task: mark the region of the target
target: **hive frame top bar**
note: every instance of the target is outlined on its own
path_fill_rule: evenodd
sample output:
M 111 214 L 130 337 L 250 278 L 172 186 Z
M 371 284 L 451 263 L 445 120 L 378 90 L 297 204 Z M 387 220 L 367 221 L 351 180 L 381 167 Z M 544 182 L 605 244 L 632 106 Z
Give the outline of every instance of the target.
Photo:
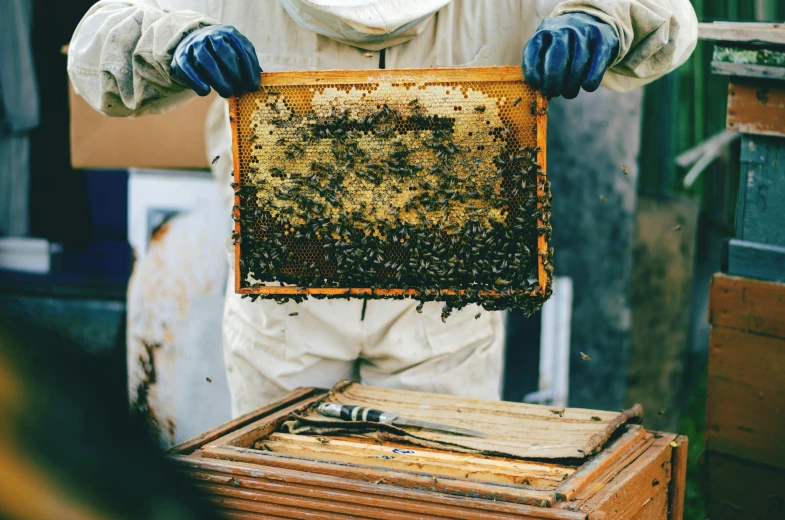
M 402 69 L 307 70 L 294 71 L 262 72 L 260 87 L 317 85 L 341 83 L 360 84 L 382 82 L 432 81 L 453 82 L 508 82 L 525 80 L 521 66 L 489 66 L 485 67 L 445 67 Z M 348 295 L 413 296 L 417 294 L 416 290 L 369 288 L 304 288 L 293 286 L 251 288 L 242 286 L 240 272 L 241 245 L 235 242 L 235 293 L 240 294 L 261 294 L 286 296 L 307 295 L 342 296 Z M 546 157 L 548 99 L 537 91 L 536 95 L 537 109 L 536 119 L 538 152 L 536 161 L 540 166 L 538 184 L 547 182 Z M 548 243 L 544 235 L 539 235 L 537 244 L 538 256 L 537 277 L 542 294 L 546 293 L 549 276 L 545 269 L 543 257 L 548 251 Z M 233 139 L 234 183 L 241 183 L 239 144 L 237 139 Z M 233 115 L 237 113 L 239 98 L 235 96 L 229 98 L 230 120 L 233 135 L 237 134 L 238 121 Z M 236 221 L 234 227 L 236 233 L 240 232 L 240 223 Z M 456 294 L 451 290 L 441 290 L 445 294 Z M 544 189 L 537 188 L 538 195 L 544 194 Z M 239 196 L 235 195 L 235 204 L 239 204 Z M 538 226 L 543 223 L 538 219 Z
M 314 85 L 349 82 L 356 84 L 369 83 L 383 81 L 466 81 L 466 72 L 470 70 L 473 76 L 472 81 L 519 81 L 524 79 L 522 68 L 518 66 L 490 66 L 469 68 L 461 67 L 417 69 L 379 69 L 357 70 L 319 70 L 272 72 L 263 72 L 261 76 L 261 86 Z

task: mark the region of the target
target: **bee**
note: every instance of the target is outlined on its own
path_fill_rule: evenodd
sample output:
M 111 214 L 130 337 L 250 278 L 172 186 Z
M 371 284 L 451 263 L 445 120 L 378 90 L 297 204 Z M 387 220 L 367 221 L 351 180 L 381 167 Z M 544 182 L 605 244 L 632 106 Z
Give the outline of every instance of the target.
M 652 485 L 653 487 L 659 485 L 660 482 L 659 481 L 657 478 L 653 478 L 652 483 Z
M 479 313 L 475 315 L 475 320 L 480 319 L 481 315 L 481 313 Z
M 476 108 L 475 106 L 475 111 L 482 113 L 486 111 L 486 107 L 484 106 L 477 106 Z
M 677 448 L 678 447 L 678 443 L 676 441 L 672 441 L 668 444 L 673 448 Z
M 255 134 L 253 135 L 251 135 L 248 139 L 249 142 L 252 142 L 257 139 L 258 136 Z
M 675 227 L 674 225 L 673 231 L 675 231 L 677 232 L 682 230 L 682 226 L 680 225 L 676 225 Z
M 582 352 L 580 352 L 581 359 L 584 361 L 589 361 L 592 359 L 591 356 Z
M 603 420 L 598 416 L 592 416 L 591 419 L 592 421 L 596 421 L 598 422 Z
M 215 165 L 220 158 L 220 156 L 215 156 L 210 164 Z
M 600 200 L 601 202 L 605 202 L 606 198 L 602 195 L 600 195 Z
M 624 175 L 628 175 L 629 171 L 627 166 L 626 165 L 622 165 L 622 170 L 624 174 Z
M 300 314 L 297 312 L 293 312 L 288 315 L 291 317 L 297 316 Z
M 667 415 L 667 410 L 665 409 L 663 409 L 658 412 L 658 415 L 663 416 Z
M 213 382 L 211 381 L 213 380 L 209 377 L 206 377 L 206 381 L 209 383 Z
M 327 439 L 323 437 L 317 437 L 316 439 L 319 443 L 324 444 L 328 444 L 330 443 L 329 439 Z
M 268 95 L 272 96 L 276 96 L 280 95 L 280 93 L 276 91 L 271 91 L 273 90 L 269 91 L 268 90 Z
M 522 97 L 518 97 L 513 103 L 513 107 L 517 107 L 518 104 L 522 101 Z
M 371 51 L 363 53 L 365 54 L 362 55 L 367 58 L 372 58 L 374 56 L 373 52 L 369 52 Z
M 565 409 L 563 408 L 559 409 L 551 409 L 549 410 L 551 414 L 558 415 L 559 417 L 563 417 L 565 412 Z

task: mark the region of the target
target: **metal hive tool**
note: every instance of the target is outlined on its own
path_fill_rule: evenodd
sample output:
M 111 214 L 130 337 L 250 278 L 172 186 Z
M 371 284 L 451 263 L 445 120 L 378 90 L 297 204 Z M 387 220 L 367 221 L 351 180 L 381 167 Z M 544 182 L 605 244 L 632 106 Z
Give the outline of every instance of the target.
M 445 311 L 478 302 L 488 309 L 518 307 L 531 313 L 549 296 L 553 270 L 548 242 L 550 231 L 550 191 L 545 175 L 547 100 L 525 85 L 520 67 L 264 73 L 259 90 L 230 100 L 230 116 L 234 139 L 236 291 L 246 296 L 301 300 L 306 297 L 405 297 L 446 302 Z

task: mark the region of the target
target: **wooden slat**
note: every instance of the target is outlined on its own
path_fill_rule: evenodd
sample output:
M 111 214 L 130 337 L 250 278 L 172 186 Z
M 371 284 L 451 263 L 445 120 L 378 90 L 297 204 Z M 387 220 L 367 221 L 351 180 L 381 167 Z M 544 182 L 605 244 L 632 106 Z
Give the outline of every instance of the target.
M 441 395 L 371 387 L 358 384 L 350 384 L 332 393 L 329 399 L 339 404 L 354 405 L 398 412 L 404 417 L 447 424 L 488 433 L 487 437 L 478 438 L 452 435 L 431 431 L 411 432 L 412 442 L 416 443 L 417 439 L 440 442 L 453 447 L 479 451 L 483 453 L 521 458 L 553 460 L 563 458 L 582 459 L 598 451 L 617 429 L 632 418 L 642 414 L 639 404 L 624 413 L 566 408 L 562 414 L 552 413 L 551 407 L 521 403 L 498 402 Z
M 252 463 L 264 466 L 273 466 L 294 470 L 368 482 L 382 481 L 387 484 L 410 489 L 426 490 L 433 493 L 448 493 L 463 496 L 474 496 L 514 503 L 530 505 L 545 505 L 549 507 L 555 503 L 555 493 L 551 491 L 537 490 L 524 487 L 473 481 L 448 477 L 436 479 L 431 475 L 361 465 L 332 463 L 281 456 L 272 453 L 256 450 L 232 447 L 207 447 L 202 451 L 203 456 Z
M 361 516 L 356 516 L 348 514 L 328 512 L 313 508 L 314 504 L 311 502 L 288 504 L 258 502 L 252 499 L 246 499 L 223 497 L 208 495 L 208 500 L 217 506 L 235 510 L 255 513 L 275 515 L 285 518 L 298 519 L 307 519 L 311 518 L 329 520 L 342 520 L 346 519 L 361 520 L 373 520 L 373 517 Z
M 224 475 L 194 471 L 189 473 L 188 477 L 198 482 L 206 482 L 220 484 L 230 483 L 248 490 L 260 490 L 270 493 L 275 493 L 297 497 L 306 497 L 312 500 L 322 499 L 329 500 L 337 505 L 344 503 L 349 504 L 360 503 L 380 510 L 391 511 L 397 514 L 423 514 L 427 511 L 430 516 L 440 518 L 453 518 L 465 520 L 495 520 L 501 516 L 508 518 L 520 518 L 519 515 L 482 511 L 466 507 L 460 507 L 417 503 L 395 497 L 389 497 L 382 494 L 360 494 L 346 491 L 342 489 L 326 489 L 299 484 L 274 482 L 257 479 L 234 477 L 228 478 Z M 221 496 L 220 488 L 216 488 L 210 492 Z M 381 483 L 376 490 L 381 491 L 387 488 Z
M 231 520 L 262 520 L 260 519 L 269 520 L 283 520 L 288 517 L 273 515 L 269 513 L 264 514 L 232 510 L 223 508 L 217 508 L 216 511 L 220 518 Z
M 785 443 L 782 438 L 785 427 L 785 339 L 765 336 L 714 325 L 711 332 L 709 367 L 706 439 L 706 448 L 769 465 L 785 468 Z
M 687 436 L 678 436 L 675 441 L 678 446 L 672 449 L 671 470 L 671 479 L 669 487 L 668 512 L 668 520 L 683 520 L 684 504 L 686 489 L 686 476 L 689 444 Z
M 730 82 L 729 91 L 727 129 L 747 134 L 767 135 L 780 137 L 785 136 L 785 82 L 780 81 L 749 78 L 733 77 Z
M 291 495 L 266 491 L 262 489 L 247 489 L 241 486 L 198 483 L 193 487 L 215 503 L 221 503 L 233 500 L 241 500 L 248 504 L 262 503 L 266 505 L 274 505 L 316 511 L 324 514 L 327 519 L 332 515 L 338 515 L 338 517 L 363 518 L 370 518 L 384 520 L 406 520 L 412 517 L 409 513 L 393 509 L 380 508 L 369 504 L 363 500 L 358 500 L 354 502 L 339 501 L 330 497 L 318 498 Z M 440 520 L 438 516 L 422 514 L 419 516 L 425 520 Z
M 512 514 L 522 518 L 542 518 L 556 520 L 584 520 L 586 515 L 557 509 L 542 508 L 503 502 L 499 500 L 465 497 L 429 492 L 424 489 L 409 489 L 388 485 L 387 481 L 377 484 L 341 478 L 330 475 L 297 471 L 276 467 L 268 467 L 236 461 L 207 459 L 193 455 L 188 457 L 178 456 L 173 458 L 173 462 L 196 478 L 202 473 L 209 473 L 225 480 L 232 478 L 254 481 L 283 493 L 296 494 L 305 493 L 315 496 L 330 496 L 351 501 L 375 501 L 381 508 L 386 500 L 394 500 L 399 503 L 399 509 L 441 515 L 450 518 L 473 519 L 484 519 L 483 512 Z
M 741 64 L 713 61 L 711 65 L 714 74 L 755 78 L 768 79 L 785 79 L 785 67 L 745 64 Z
M 651 444 L 645 437 L 645 430 L 638 426 L 630 426 L 628 431 L 615 443 L 610 447 L 585 464 L 569 478 L 556 488 L 557 496 L 567 501 L 572 501 L 578 493 L 587 489 L 602 475 L 610 471 L 610 468 L 627 459 L 633 460 L 642 453 L 642 448 L 644 449 Z
M 699 38 L 703 40 L 713 41 L 756 43 L 785 44 L 785 24 L 755 24 L 733 23 L 701 23 L 698 30 Z
M 349 438 L 341 439 L 275 433 L 259 443 L 276 454 L 306 459 L 349 463 L 427 473 L 436 476 L 463 478 L 471 480 L 528 486 L 539 489 L 553 489 L 576 470 L 562 465 L 529 462 L 510 459 L 490 458 L 469 454 L 457 454 L 442 450 L 434 450 L 395 443 L 384 446 L 357 442 Z
M 667 489 L 670 479 L 671 448 L 670 443 L 675 439 L 675 435 L 665 435 L 655 440 L 649 449 L 623 470 L 607 485 L 582 506 L 581 510 L 588 513 L 590 519 L 619 520 L 636 518 L 647 505 L 652 502 L 663 488 Z M 664 520 L 668 517 L 659 517 Z
M 223 436 L 211 442 L 209 446 L 220 446 L 224 445 L 241 446 L 249 446 L 259 439 L 267 436 L 274 432 L 284 420 L 285 420 L 293 413 L 299 413 L 324 399 L 328 395 L 325 393 L 317 392 L 311 394 L 283 408 L 279 408 L 274 412 L 263 416 L 259 419 L 241 428 L 230 431 Z
M 520 81 L 524 79 L 521 67 L 517 66 L 494 66 L 490 67 L 455 67 L 416 69 L 384 69 L 350 70 L 288 71 L 266 73 L 262 74 L 261 86 L 310 85 L 338 84 L 349 83 L 356 84 L 386 82 L 394 83 L 409 82 L 418 82 L 491 81 L 495 82 L 504 81 Z
M 753 280 L 718 274 L 713 277 L 710 295 L 710 315 L 709 320 L 711 324 L 752 332 L 785 338 L 785 284 Z
M 764 520 L 785 518 L 785 471 L 708 450 L 704 455 L 703 468 L 705 476 L 705 497 L 707 518 L 714 520 L 748 520 L 757 519 Z
M 721 264 L 723 272 L 732 276 L 737 276 L 760 279 L 780 283 L 785 282 L 785 247 L 775 246 L 740 240 L 732 239 L 725 241 L 721 254 Z
M 200 447 L 264 417 L 300 401 L 305 398 L 310 397 L 317 393 L 324 393 L 324 391 L 312 388 L 299 388 L 281 399 L 256 410 L 231 420 L 208 431 L 185 441 L 168 449 L 167 452 L 171 454 L 187 454 Z

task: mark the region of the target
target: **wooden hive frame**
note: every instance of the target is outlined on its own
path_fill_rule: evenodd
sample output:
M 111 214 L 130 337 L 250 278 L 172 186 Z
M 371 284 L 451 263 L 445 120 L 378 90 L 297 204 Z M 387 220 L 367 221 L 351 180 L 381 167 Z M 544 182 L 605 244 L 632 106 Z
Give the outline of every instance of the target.
M 359 84 L 379 82 L 519 82 L 523 85 L 523 74 L 520 67 L 449 68 L 388 70 L 327 71 L 303 71 L 266 73 L 262 74 L 261 87 L 304 86 L 312 85 L 317 86 L 332 84 Z M 328 297 L 365 296 L 417 296 L 416 289 L 375 288 L 367 287 L 321 288 L 317 287 L 277 286 L 250 287 L 243 284 L 241 267 L 242 245 L 236 241 L 234 250 L 235 256 L 235 292 L 244 295 L 286 296 L 315 295 Z M 537 163 L 540 168 L 537 177 L 537 195 L 540 200 L 546 195 L 547 98 L 538 93 L 531 92 L 537 104 L 532 107 L 532 119 L 536 121 L 536 133 Z M 230 102 L 230 119 L 233 136 L 234 182 L 238 185 L 243 183 L 241 158 L 245 147 L 252 145 L 240 137 L 240 99 L 231 97 Z M 538 231 L 537 245 L 537 279 L 540 298 L 548 294 L 551 276 L 545 268 L 549 252 L 546 234 Z M 241 223 L 236 218 L 234 230 L 239 237 L 241 231 Z M 235 206 L 240 207 L 240 195 L 235 194 Z M 544 221 L 540 217 L 537 221 L 537 228 L 543 227 Z M 448 295 L 456 293 L 446 288 L 442 293 Z M 489 296 L 499 295 L 494 291 L 488 291 Z M 532 291 L 531 296 L 538 296 L 538 291 Z M 543 204 L 539 201 L 538 208 L 542 211 Z

